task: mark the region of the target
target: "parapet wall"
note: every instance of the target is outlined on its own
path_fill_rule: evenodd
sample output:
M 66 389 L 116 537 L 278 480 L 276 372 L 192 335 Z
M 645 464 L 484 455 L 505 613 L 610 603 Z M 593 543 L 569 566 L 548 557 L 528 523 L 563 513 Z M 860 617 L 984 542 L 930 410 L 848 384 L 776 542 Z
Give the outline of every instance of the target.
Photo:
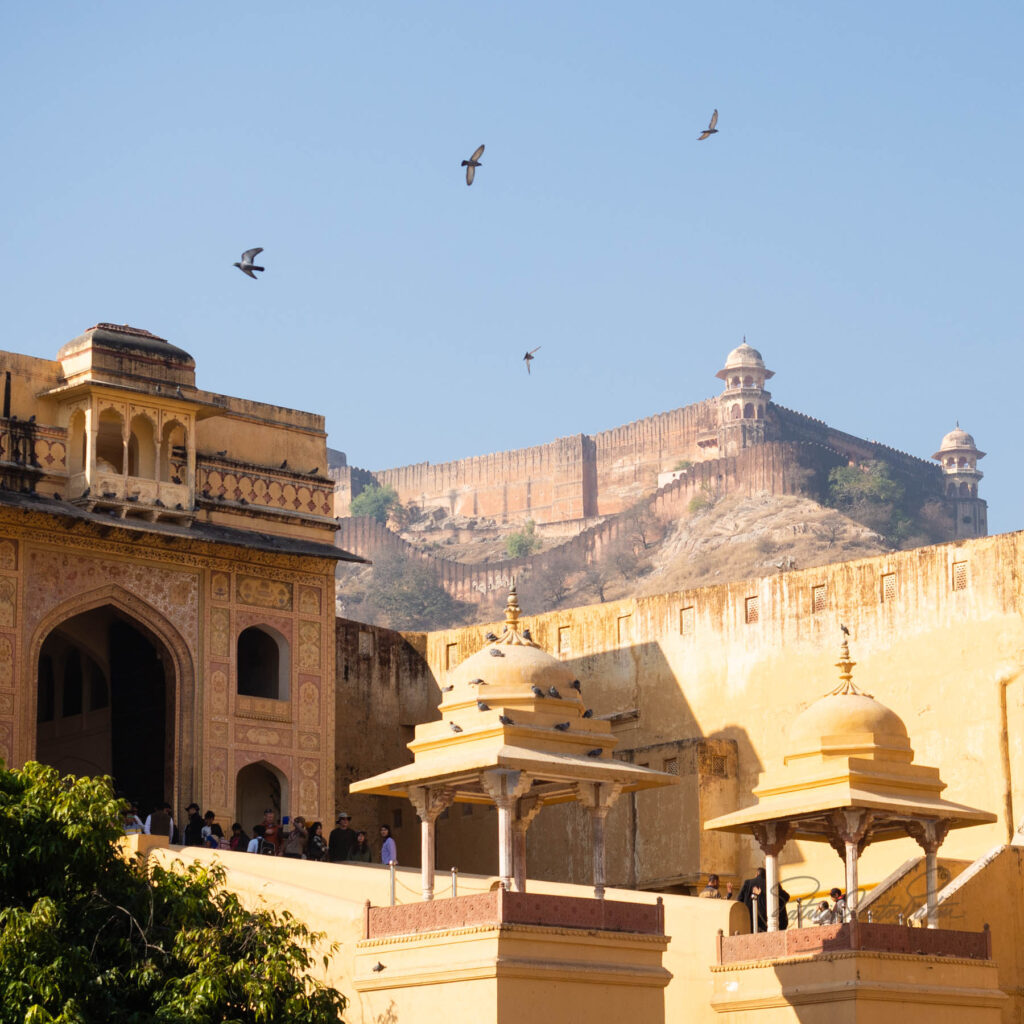
M 437 464 L 425 462 L 371 473 L 349 466 L 332 472 L 338 481 L 336 503 L 337 513 L 346 514 L 349 501 L 369 482 L 393 486 L 402 502 L 443 509 L 450 515 L 492 518 L 503 524 L 533 519 L 538 525 L 577 522 L 591 517 L 616 515 L 648 497 L 656 489 L 658 476 L 682 462 L 721 462 L 717 399 L 712 398 L 595 434 L 579 434 L 537 446 Z M 835 429 L 822 421 L 773 404 L 768 407 L 768 438 L 753 448 L 789 441 L 825 448 L 840 458 L 834 464 L 875 459 L 888 463 L 911 495 L 941 494 L 941 473 L 937 464 Z M 750 467 L 761 465 L 755 458 Z

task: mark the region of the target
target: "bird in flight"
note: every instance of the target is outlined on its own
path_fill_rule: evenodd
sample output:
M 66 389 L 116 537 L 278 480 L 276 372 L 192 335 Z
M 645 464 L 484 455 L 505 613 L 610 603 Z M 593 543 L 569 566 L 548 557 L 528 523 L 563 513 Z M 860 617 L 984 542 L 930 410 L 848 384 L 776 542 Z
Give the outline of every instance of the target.
M 712 115 L 707 129 L 703 130 L 697 141 L 701 141 L 714 134 L 718 131 L 716 127 L 718 119 L 718 112 L 716 108 Z
M 535 358 L 534 354 L 542 346 L 538 346 L 532 350 L 527 351 L 523 357 L 523 359 L 526 363 L 526 368 L 530 374 L 530 363 Z
M 253 260 L 260 253 L 265 250 L 261 247 L 246 250 L 241 257 L 241 262 L 237 262 L 233 264 L 249 277 L 257 280 L 255 271 L 265 271 L 264 267 L 254 265 Z
M 485 147 L 482 143 L 474 152 L 469 160 L 463 160 L 460 165 L 466 167 L 466 182 L 467 186 L 472 185 L 475 177 L 475 171 L 476 167 L 480 166 L 480 158 L 484 151 Z

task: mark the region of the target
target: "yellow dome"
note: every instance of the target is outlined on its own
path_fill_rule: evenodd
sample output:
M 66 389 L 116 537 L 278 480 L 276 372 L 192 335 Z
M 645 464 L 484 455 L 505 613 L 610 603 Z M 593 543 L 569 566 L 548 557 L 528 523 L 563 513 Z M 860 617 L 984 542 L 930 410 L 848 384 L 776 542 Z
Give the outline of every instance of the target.
M 786 760 L 817 755 L 828 756 L 861 757 L 909 762 L 913 755 L 906 726 L 897 714 L 868 694 L 860 692 L 852 682 L 852 669 L 855 664 L 850 658 L 846 640 L 841 645 L 840 659 L 836 667 L 840 668 L 840 683 L 833 691 L 816 701 L 795 718 L 791 726 Z
M 574 674 L 567 666 L 545 651 L 530 642 L 518 643 L 491 643 L 469 657 L 448 675 L 447 683 L 453 687 L 445 696 L 442 706 L 465 701 L 469 696 L 488 702 L 522 698 L 529 700 L 537 699 L 534 686 L 547 696 L 551 687 L 555 688 L 563 699 L 578 698 L 578 693 L 572 686 Z
M 822 753 L 840 753 L 844 756 L 881 756 L 883 760 L 898 752 L 912 754 L 907 728 L 897 714 L 877 700 L 864 694 L 830 694 L 816 701 L 796 718 L 791 726 L 787 758 Z M 910 757 L 899 756 L 894 759 L 906 760 Z

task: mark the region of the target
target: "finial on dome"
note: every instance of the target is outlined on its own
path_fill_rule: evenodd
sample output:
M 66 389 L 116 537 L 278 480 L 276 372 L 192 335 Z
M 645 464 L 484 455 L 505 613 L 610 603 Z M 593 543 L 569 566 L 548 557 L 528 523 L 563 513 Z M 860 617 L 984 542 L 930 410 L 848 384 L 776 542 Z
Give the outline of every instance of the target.
M 857 663 L 851 659 L 848 642 L 845 633 L 840 646 L 840 657 L 835 666 L 840 669 L 840 683 L 827 695 L 862 695 L 868 697 L 873 696 L 860 690 L 852 681 L 852 669 Z
M 518 623 L 520 612 L 517 595 L 515 578 L 513 577 L 512 583 L 508 595 L 505 616 L 506 623 L 510 631 L 517 630 Z

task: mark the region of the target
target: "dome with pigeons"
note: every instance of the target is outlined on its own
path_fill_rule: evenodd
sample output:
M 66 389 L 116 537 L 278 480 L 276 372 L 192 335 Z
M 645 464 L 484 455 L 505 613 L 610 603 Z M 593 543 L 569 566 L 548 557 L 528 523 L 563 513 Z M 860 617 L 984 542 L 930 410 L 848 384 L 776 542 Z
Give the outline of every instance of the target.
M 533 641 L 529 630 L 520 626 L 520 610 L 514 585 L 508 596 L 505 625 L 500 637 L 489 633 L 487 646 L 469 657 L 448 674 L 443 690 L 440 708 L 443 716 L 467 707 L 476 708 L 477 704 L 536 710 L 539 705 L 545 705 L 559 714 L 579 717 L 584 711 L 580 684 L 568 667 Z

